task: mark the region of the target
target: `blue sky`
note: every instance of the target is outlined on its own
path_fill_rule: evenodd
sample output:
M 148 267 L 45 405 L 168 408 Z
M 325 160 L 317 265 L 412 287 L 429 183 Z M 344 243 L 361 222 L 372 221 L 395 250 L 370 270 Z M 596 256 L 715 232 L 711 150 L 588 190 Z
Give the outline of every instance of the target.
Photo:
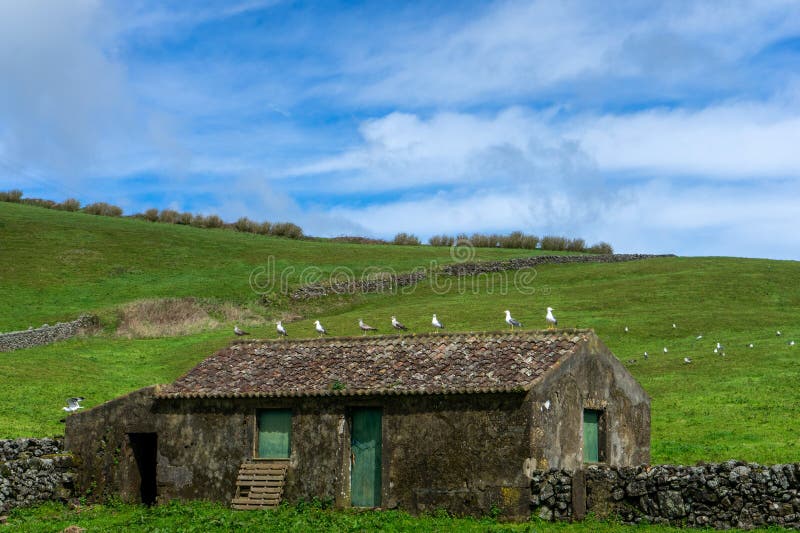
M 800 258 L 800 78 L 800 3 L 779 1 L 595 2 L 469 2 L 453 3 L 224 1 L 196 2 L 32 0 L 0 3 L 0 189 L 22 188 L 28 196 L 114 202 L 130 213 L 154 207 L 275 221 L 292 220 L 314 235 L 358 234 L 387 237 L 404 230 L 425 238 L 435 233 L 520 230 L 540 235 L 553 233 L 611 242 L 618 251 Z

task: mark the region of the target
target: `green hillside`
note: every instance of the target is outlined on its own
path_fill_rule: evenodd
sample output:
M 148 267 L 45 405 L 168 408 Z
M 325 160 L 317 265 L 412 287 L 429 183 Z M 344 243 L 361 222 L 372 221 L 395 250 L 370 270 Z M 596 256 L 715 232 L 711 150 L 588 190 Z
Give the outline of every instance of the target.
M 503 329 L 503 309 L 509 309 L 527 328 L 544 328 L 544 308 L 552 305 L 561 326 L 592 327 L 638 379 L 652 397 L 653 462 L 685 462 L 738 459 L 766 462 L 797 461 L 800 441 L 800 346 L 788 346 L 788 339 L 800 340 L 800 262 L 725 258 L 660 258 L 628 263 L 537 266 L 536 275 L 521 285 L 514 272 L 468 278 L 439 278 L 398 294 L 324 298 L 315 304 L 299 307 L 286 300 L 262 312 L 298 315 L 287 327 L 291 336 L 312 336 L 312 320 L 319 318 L 333 335 L 356 335 L 358 317 L 386 332 L 392 314 L 416 332 L 430 331 L 430 315 L 436 312 L 449 331 L 481 331 Z M 425 247 L 368 246 L 284 240 L 217 230 L 207 230 L 110 219 L 0 204 L 1 265 L 2 330 L 73 316 L 84 310 L 108 311 L 116 305 L 141 297 L 196 296 L 246 303 L 257 299 L 248 286 L 248 272 L 274 254 L 280 265 L 300 267 L 316 265 L 327 272 L 340 264 L 357 271 L 374 264 L 404 272 L 433 260 L 452 262 L 448 250 Z M 62 432 L 60 407 L 66 396 L 83 394 L 90 406 L 146 384 L 170 381 L 232 339 L 229 323 L 183 338 L 121 339 L 108 329 L 100 335 L 0 355 L 0 375 L 5 393 L 0 400 L 0 436 L 52 434 Z M 529 255 L 526 251 L 480 250 L 478 260 Z M 266 320 L 249 325 L 254 336 L 275 337 L 274 326 Z M 716 342 L 724 344 L 725 357 L 712 353 Z M 67 251 L 80 258 L 73 262 L 59 260 Z M 26 227 L 38 231 L 29 237 L 21 233 Z M 687 355 L 694 363 L 682 364 Z

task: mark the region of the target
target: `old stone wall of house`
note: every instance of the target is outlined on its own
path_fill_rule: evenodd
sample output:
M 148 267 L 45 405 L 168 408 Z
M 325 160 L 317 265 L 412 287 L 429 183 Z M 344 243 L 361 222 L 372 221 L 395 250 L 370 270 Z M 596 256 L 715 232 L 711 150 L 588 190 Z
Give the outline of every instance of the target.
M 593 465 L 579 471 L 555 470 L 534 472 L 531 483 L 531 505 L 533 514 L 547 520 L 563 520 L 580 519 L 588 512 L 599 518 L 616 516 L 626 523 L 654 523 L 723 529 L 736 528 L 746 529 L 774 525 L 800 529 L 800 463 L 767 466 L 751 463 L 729 461 L 691 466 L 660 465 L 656 466 L 620 467 Z
M 650 460 L 650 399 L 646 393 L 602 342 L 596 338 L 574 355 L 562 362 L 531 390 L 532 408 L 532 454 L 529 470 L 544 470 L 553 468 L 578 469 L 583 465 L 583 409 L 603 411 L 603 428 L 604 442 L 601 447 L 606 463 L 618 466 L 648 464 Z
M 63 454 L 63 439 L 53 438 L 22 438 L 10 440 L 0 440 L 0 515 L 13 508 L 33 505 L 45 501 L 69 499 L 73 494 L 73 464 L 71 455 Z
M 97 317 L 88 315 L 83 315 L 71 322 L 58 323 L 51 326 L 46 324 L 38 328 L 33 328 L 26 330 L 4 333 L 0 333 L 0 352 L 10 351 L 48 344 L 58 341 L 68 339 L 83 331 L 97 326 Z

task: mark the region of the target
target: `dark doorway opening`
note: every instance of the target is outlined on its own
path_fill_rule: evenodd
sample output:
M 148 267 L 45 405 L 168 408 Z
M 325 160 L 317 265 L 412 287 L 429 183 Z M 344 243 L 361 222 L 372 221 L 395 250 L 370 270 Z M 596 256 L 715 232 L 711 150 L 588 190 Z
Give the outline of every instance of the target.
M 141 502 L 146 505 L 152 505 L 156 503 L 157 495 L 156 473 L 157 461 L 157 433 L 130 433 L 128 436 L 135 460 L 140 480 L 140 488 L 139 490 Z

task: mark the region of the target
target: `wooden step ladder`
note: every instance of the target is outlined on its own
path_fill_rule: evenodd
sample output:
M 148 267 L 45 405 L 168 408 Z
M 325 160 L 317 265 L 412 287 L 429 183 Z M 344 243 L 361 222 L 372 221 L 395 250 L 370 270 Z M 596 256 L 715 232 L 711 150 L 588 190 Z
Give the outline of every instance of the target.
M 242 510 L 274 508 L 280 504 L 282 497 L 286 474 L 288 467 L 288 461 L 270 461 L 266 462 L 246 462 L 241 465 L 237 479 L 236 492 L 231 504 L 233 509 Z

